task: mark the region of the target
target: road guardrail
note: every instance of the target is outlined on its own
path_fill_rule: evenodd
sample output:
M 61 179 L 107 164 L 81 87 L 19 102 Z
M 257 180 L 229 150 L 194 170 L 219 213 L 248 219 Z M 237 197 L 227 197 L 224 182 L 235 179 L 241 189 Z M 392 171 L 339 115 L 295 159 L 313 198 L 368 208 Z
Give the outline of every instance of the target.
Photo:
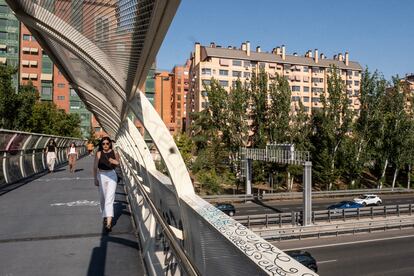
M 300 199 L 304 196 L 302 192 L 284 192 L 282 193 L 276 193 L 254 194 L 248 195 L 244 194 L 226 195 L 214 195 L 202 196 L 202 198 L 210 202 L 245 202 L 254 200 L 259 199 L 264 201 L 273 200 L 285 200 Z M 413 193 L 414 190 L 410 189 L 402 188 L 385 188 L 381 189 L 364 189 L 346 190 L 324 191 L 312 191 L 312 198 L 324 198 L 329 197 L 333 198 L 337 197 L 350 196 L 365 194 L 382 194 L 405 193 Z

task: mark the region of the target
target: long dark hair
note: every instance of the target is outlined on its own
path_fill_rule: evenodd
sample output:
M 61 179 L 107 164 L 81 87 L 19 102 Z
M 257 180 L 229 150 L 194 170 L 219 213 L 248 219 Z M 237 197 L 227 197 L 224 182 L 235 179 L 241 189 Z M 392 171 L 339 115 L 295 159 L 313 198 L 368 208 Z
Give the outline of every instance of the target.
M 108 137 L 104 137 L 100 140 L 99 145 L 99 149 L 97 150 L 102 151 L 103 149 L 103 144 L 102 146 L 103 141 L 107 141 L 109 142 L 109 146 L 111 150 L 112 148 L 112 140 Z

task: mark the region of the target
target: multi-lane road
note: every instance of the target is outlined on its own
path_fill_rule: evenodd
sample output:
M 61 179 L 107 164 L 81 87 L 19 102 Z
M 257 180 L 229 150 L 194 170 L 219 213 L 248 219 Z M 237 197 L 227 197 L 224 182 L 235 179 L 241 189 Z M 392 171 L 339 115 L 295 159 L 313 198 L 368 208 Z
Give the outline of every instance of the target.
M 302 210 L 302 200 L 295 200 L 293 201 L 265 201 L 261 202 L 259 201 L 243 203 L 234 204 L 236 209 L 236 215 L 239 216 L 249 215 L 266 214 L 271 214 L 283 212 L 299 211 Z M 384 205 L 390 205 L 405 204 L 414 203 L 414 194 L 394 194 L 392 195 L 384 195 L 380 196 L 382 199 Z M 313 210 L 326 210 L 328 206 L 339 202 L 345 200 L 351 200 L 355 197 L 346 197 L 342 198 L 316 199 L 313 200 Z
M 342 276 L 356 275 L 361 276 L 377 276 L 381 275 L 394 276 L 409 276 L 414 275 L 414 230 L 400 230 L 352 236 L 345 236 L 334 238 L 328 238 L 312 240 L 279 242 L 272 242 L 275 246 L 285 251 L 302 249 L 309 252 L 317 261 L 319 269 L 318 274 L 322 276 L 329 275 Z

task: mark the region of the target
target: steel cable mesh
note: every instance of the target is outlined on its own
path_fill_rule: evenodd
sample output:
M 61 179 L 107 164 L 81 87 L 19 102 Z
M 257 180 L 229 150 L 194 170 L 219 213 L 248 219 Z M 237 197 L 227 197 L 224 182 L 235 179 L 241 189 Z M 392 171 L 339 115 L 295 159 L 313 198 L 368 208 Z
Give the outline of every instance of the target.
M 122 79 L 116 79 L 126 90 L 128 84 L 124 82 L 128 80 L 132 81 L 140 58 L 156 1 L 150 0 L 139 1 L 135 0 L 39 0 L 21 0 L 20 3 L 25 12 L 33 16 L 36 14 L 36 5 L 45 9 L 60 19 L 59 25 L 68 24 L 73 27 L 76 31 L 95 45 L 106 55 L 107 60 L 111 61 L 110 65 L 116 72 L 120 73 Z

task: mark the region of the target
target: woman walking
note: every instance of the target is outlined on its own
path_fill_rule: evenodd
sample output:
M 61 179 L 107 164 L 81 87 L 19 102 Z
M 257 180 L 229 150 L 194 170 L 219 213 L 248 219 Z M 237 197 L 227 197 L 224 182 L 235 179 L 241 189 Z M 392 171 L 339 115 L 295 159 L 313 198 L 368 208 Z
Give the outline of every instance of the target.
M 79 157 L 77 149 L 75 143 L 72 142 L 69 148 L 68 150 L 67 148 L 67 156 L 69 163 L 69 168 L 71 173 L 74 173 L 75 171 L 76 161 Z
M 112 148 L 112 142 L 109 137 L 105 137 L 100 140 L 99 150 L 95 157 L 94 167 L 94 171 L 95 185 L 99 186 L 100 196 L 100 203 L 104 226 L 106 231 L 110 233 L 112 226 L 112 219 L 114 215 L 114 209 L 113 205 L 115 197 L 115 192 L 117 184 L 117 175 L 114 169 L 119 165 L 119 156 Z
M 56 144 L 54 140 L 50 140 L 49 143 L 46 148 L 46 159 L 49 172 L 53 172 L 56 159 L 56 150 L 57 152 Z

